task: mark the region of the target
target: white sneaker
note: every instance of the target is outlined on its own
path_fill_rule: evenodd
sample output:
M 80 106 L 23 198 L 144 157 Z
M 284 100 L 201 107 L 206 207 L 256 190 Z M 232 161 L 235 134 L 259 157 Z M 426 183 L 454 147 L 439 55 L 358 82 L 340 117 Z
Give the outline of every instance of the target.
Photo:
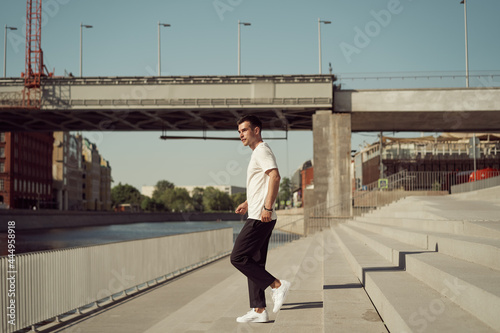
M 268 313 L 265 309 L 262 313 L 258 313 L 254 310 L 256 309 L 252 309 L 244 315 L 240 317 L 237 318 L 236 321 L 242 323 L 249 322 L 260 323 L 264 323 L 269 321 Z
M 281 280 L 281 284 L 280 288 L 272 289 L 272 297 L 274 304 L 273 312 L 276 313 L 279 311 L 285 300 L 287 296 L 291 283 L 287 281 L 283 280 Z

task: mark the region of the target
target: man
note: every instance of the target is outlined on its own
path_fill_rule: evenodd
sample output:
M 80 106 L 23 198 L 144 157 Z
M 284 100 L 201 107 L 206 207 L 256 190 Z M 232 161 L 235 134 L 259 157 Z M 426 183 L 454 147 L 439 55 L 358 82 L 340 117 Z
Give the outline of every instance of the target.
M 247 173 L 247 200 L 236 208 L 236 213 L 243 215 L 248 212 L 248 218 L 235 242 L 231 257 L 231 263 L 247 277 L 251 310 L 246 314 L 237 318 L 237 322 L 268 322 L 269 318 L 266 308 L 265 289 L 270 286 L 272 290 L 272 296 L 274 303 L 273 313 L 278 312 L 286 297 L 291 283 L 284 280 L 279 280 L 266 271 L 265 266 L 269 241 L 277 218 L 274 208 L 275 201 L 279 190 L 280 176 L 275 157 L 267 143 L 263 142 L 261 135 L 262 123 L 256 116 L 246 115 L 238 121 L 238 132 L 243 145 L 249 147 L 253 150 Z

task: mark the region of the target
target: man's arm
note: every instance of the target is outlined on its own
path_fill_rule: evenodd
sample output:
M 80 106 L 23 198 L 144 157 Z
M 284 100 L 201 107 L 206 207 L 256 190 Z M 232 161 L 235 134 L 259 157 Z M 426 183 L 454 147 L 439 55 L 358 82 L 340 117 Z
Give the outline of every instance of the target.
M 242 215 L 244 215 L 248 210 L 248 203 L 249 202 L 245 201 L 236 208 L 235 213 Z
M 279 170 L 277 168 L 266 171 L 266 174 L 269 176 L 268 191 L 264 207 L 271 210 L 274 209 L 274 203 L 277 197 L 279 189 L 280 182 L 281 176 L 280 178 Z M 264 222 L 270 222 L 271 218 L 272 212 L 264 209 L 262 210 L 261 221 Z

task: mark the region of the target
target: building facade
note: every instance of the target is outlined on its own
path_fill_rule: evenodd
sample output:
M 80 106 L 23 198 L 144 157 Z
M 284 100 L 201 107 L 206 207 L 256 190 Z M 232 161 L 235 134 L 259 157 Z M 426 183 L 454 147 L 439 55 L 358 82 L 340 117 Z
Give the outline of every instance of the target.
M 83 210 L 82 193 L 83 176 L 82 157 L 82 137 L 79 135 L 73 135 L 68 132 L 54 132 L 53 168 L 53 197 L 57 207 L 56 208 L 60 210 Z
M 52 175 L 53 141 L 53 132 L 41 133 L 15 132 L 2 132 L 0 135 L 0 207 L 14 209 L 28 209 L 53 208 L 52 193 Z
M 111 168 L 109 162 L 102 158 L 95 144 L 84 138 L 82 141 L 82 159 L 83 168 L 82 199 L 83 209 L 96 211 L 101 210 L 111 210 L 111 184 L 112 180 L 111 173 Z
M 101 173 L 100 166 L 100 156 L 96 145 L 87 139 L 83 139 L 82 151 L 83 161 L 83 171 L 84 169 L 83 177 L 84 181 L 82 185 L 83 189 L 82 194 L 83 204 L 84 210 L 99 210 L 100 204 L 100 177 Z
M 398 138 L 382 137 L 382 150 L 378 141 L 356 154 L 354 168 L 357 188 L 376 182 L 381 176 L 386 177 L 404 170 L 409 171 L 420 171 L 463 172 L 473 173 L 475 160 L 477 170 L 488 168 L 500 169 L 500 134 L 490 133 L 479 133 L 475 135 L 477 141 L 473 144 L 473 134 L 463 133 L 444 133 L 439 136 L 434 136 L 414 138 Z M 476 156 L 474 160 L 474 151 Z
M 108 211 L 112 210 L 111 189 L 112 178 L 111 175 L 111 168 L 109 163 L 110 162 L 101 157 L 100 170 L 100 210 Z

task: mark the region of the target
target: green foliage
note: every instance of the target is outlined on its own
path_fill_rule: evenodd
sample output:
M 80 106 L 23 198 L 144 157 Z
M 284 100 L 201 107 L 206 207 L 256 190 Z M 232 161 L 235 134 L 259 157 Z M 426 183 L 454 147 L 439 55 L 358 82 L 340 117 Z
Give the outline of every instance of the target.
M 233 203 L 233 207 L 235 208 L 239 206 L 239 205 L 247 200 L 245 192 L 239 192 L 241 193 L 236 193 L 231 195 L 231 198 Z
M 149 211 L 193 212 L 191 211 L 201 212 L 232 211 L 238 205 L 246 200 L 246 193 L 240 193 L 230 196 L 226 193 L 211 187 L 205 189 L 198 187 L 195 188 L 190 196 L 186 189 L 175 187 L 174 184 L 166 180 L 162 180 L 157 183 L 155 191 L 153 193 L 153 198 L 144 197 L 140 203 L 142 210 Z
M 191 199 L 187 190 L 182 188 L 177 188 L 167 188 L 160 196 L 158 201 L 164 205 L 168 211 L 177 212 L 182 212 L 193 211 L 194 209 L 192 204 Z
M 120 183 L 111 189 L 111 193 L 112 205 L 115 207 L 120 204 L 124 204 L 127 203 L 140 205 L 142 200 L 141 192 L 131 185 L 127 184 L 122 185 L 120 181 Z
M 175 186 L 174 184 L 166 180 L 161 180 L 159 181 L 158 181 L 155 187 L 155 191 L 153 193 L 153 199 L 158 202 L 159 201 L 159 197 L 166 191 L 169 189 L 173 189 Z
M 192 204 L 195 212 L 203 212 L 204 208 L 203 203 L 203 199 L 204 189 L 199 187 L 197 187 L 193 190 L 192 194 L 191 199 L 192 197 Z
M 207 187 L 203 193 L 203 204 L 205 212 L 224 211 L 228 211 L 233 210 L 233 203 L 230 196 L 226 193 L 212 187 Z
M 280 207 L 284 205 L 281 205 L 281 202 L 284 202 L 286 206 L 286 202 L 291 199 L 292 192 L 291 191 L 291 181 L 289 178 L 285 177 L 281 180 L 277 201 L 280 203 Z M 281 207 L 279 208 L 283 208 L 285 207 Z
M 165 207 L 163 203 L 155 201 L 154 199 L 144 196 L 142 201 L 141 204 L 141 209 L 144 211 L 153 212 L 160 211 L 164 211 Z

